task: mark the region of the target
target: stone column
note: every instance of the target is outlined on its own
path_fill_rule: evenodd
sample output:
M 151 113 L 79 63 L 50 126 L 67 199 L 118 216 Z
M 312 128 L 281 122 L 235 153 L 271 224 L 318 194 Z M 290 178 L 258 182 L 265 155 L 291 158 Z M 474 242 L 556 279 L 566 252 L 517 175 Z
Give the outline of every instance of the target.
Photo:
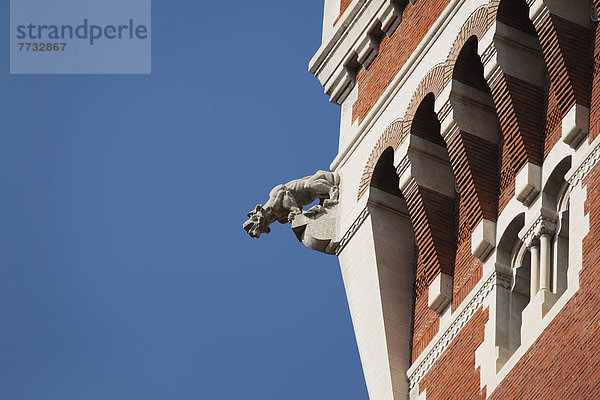
M 540 282 L 539 289 L 542 291 L 550 291 L 551 261 L 551 247 L 552 237 L 549 233 L 545 233 L 540 236 Z
M 530 290 L 530 296 L 532 297 L 536 295 L 539 289 L 539 276 L 540 260 L 539 247 L 537 244 L 530 247 L 531 261 L 531 267 Z
M 555 303 L 559 296 L 551 291 L 551 270 L 552 266 L 551 257 L 552 238 L 555 231 L 558 215 L 555 211 L 542 207 L 538 215 L 529 221 L 520 233 L 519 236 L 529 248 L 531 255 L 531 286 L 529 304 L 523 309 L 521 331 L 521 344 L 531 343 L 543 327 L 542 320 Z

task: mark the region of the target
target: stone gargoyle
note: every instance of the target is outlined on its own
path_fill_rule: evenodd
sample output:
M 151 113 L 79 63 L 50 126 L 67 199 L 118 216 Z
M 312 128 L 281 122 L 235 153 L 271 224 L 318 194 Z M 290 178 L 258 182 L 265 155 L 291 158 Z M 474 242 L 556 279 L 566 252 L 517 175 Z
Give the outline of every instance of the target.
M 338 203 L 339 195 L 339 177 L 337 173 L 325 171 L 317 171 L 314 175 L 294 180 L 288 183 L 278 185 L 271 190 L 268 201 L 263 205 L 257 205 L 254 210 L 248 213 L 248 220 L 242 226 L 251 237 L 259 238 L 261 234 L 270 232 L 269 225 L 276 221 L 283 223 L 293 222 L 295 216 L 302 214 L 312 216 L 321 213 L 326 208 L 332 207 Z M 303 212 L 302 207 L 310 204 L 320 198 L 320 204 L 312 207 Z

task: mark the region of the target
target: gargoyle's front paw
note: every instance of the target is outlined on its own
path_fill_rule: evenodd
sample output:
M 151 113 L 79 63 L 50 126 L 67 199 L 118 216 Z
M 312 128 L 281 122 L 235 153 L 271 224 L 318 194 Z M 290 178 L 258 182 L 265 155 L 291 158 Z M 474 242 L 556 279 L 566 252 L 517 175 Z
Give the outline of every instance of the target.
M 301 213 L 300 209 L 299 211 L 291 211 L 288 215 L 288 222 L 291 223 L 292 223 L 296 215 L 300 215 Z
M 326 207 L 331 207 L 338 204 L 340 202 L 337 200 L 333 200 L 327 199 L 323 201 L 323 206 Z
M 314 206 L 308 210 L 303 212 L 304 215 L 307 216 L 313 216 L 323 211 L 323 207 L 320 205 L 316 205 Z

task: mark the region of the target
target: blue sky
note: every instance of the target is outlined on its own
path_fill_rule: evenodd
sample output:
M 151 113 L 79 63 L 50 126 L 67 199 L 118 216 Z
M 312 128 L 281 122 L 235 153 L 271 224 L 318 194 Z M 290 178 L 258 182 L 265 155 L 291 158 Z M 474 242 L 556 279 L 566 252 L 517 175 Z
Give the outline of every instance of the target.
M 241 399 L 366 399 L 367 396 L 337 259 L 306 249 L 296 240 L 288 226 L 280 225 L 259 240 L 250 239 L 241 228 L 246 213 L 265 199 L 274 185 L 327 168 L 336 153 L 339 108 L 329 103 L 317 80 L 307 72 L 307 63 L 319 46 L 323 0 L 296 1 L 153 1 L 152 41 L 153 61 L 151 76 L 61 76 L 9 75 L 9 40 L 0 41 L 0 121 L 0 374 L 0 400 Z M 8 32 L 9 1 L 3 0 L 0 31 Z

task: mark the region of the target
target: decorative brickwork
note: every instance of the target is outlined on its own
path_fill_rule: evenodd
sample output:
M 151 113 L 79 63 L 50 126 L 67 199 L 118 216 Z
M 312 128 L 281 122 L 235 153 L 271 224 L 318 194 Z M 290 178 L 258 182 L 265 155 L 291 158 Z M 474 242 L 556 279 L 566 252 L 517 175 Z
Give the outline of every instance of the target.
M 500 191 L 499 212 L 501 212 L 514 194 L 514 179 L 517 174 L 528 161 L 536 165 L 541 165 L 542 159 L 544 128 L 544 112 L 543 89 L 535 86 L 518 78 L 506 74 L 502 74 L 493 84 L 491 89 L 499 119 L 503 142 L 500 175 Z
M 445 81 L 449 81 L 453 73 L 455 64 L 459 55 L 465 44 L 471 37 L 476 36 L 478 42 L 492 25 L 492 20 L 488 19 L 489 12 L 487 7 L 480 7 L 474 11 L 462 27 L 451 49 L 446 62 L 446 74 Z
M 569 110 L 572 105 L 576 103 L 585 107 L 589 107 L 590 95 L 590 86 L 592 71 L 592 61 L 591 46 L 584 41 L 591 36 L 590 30 L 577 24 L 553 14 L 549 12 L 536 29 L 538 34 L 548 69 L 550 83 L 557 96 L 557 108 L 565 112 Z
M 402 141 L 402 120 L 398 120 L 391 123 L 380 138 L 373 150 L 372 150 L 362 176 L 359 186 L 358 198 L 359 200 L 369 187 L 376 164 L 380 157 L 387 148 L 390 147 L 395 151 Z
M 416 360 L 438 332 L 439 330 L 439 315 L 434 311 L 428 307 L 428 295 L 427 286 L 425 286 L 425 291 L 421 293 L 421 295 L 416 298 L 415 305 L 415 317 L 413 327 L 412 354 L 412 363 Z
M 435 66 L 426 74 L 415 91 L 412 97 L 404 117 L 403 120 L 402 142 L 408 135 L 412 126 L 413 119 L 418 108 L 421 104 L 424 98 L 429 94 L 433 94 L 434 98 L 437 98 L 449 81 L 447 80 L 446 65 L 443 63 Z
M 452 76 L 455 64 L 459 54 L 467 40 L 474 36 L 480 39 L 491 26 L 491 22 L 488 18 L 488 11 L 486 7 L 481 7 L 475 10 L 463 26 L 453 45 L 446 62 L 432 68 L 424 78 L 413 95 L 405 117 L 411 120 L 403 124 L 401 120 L 394 121 L 384 132 L 372 151 L 363 173 L 359 187 L 358 196 L 359 200 L 367 189 L 369 185 L 374 167 L 382 152 L 390 145 L 395 151 L 405 138 L 410 130 L 410 123 L 418 106 L 427 93 L 432 92 L 436 97 L 450 81 Z
M 359 185 L 358 200 L 373 185 L 372 178 L 376 165 L 386 150 L 390 156 L 411 135 L 425 140 L 434 146 L 446 147 L 458 193 L 455 198 L 436 192 L 416 176 L 403 191 L 418 248 L 416 264 L 415 295 L 411 360 L 415 363 L 440 330 L 440 316 L 428 307 L 429 285 L 441 272 L 453 277 L 452 312 L 464 310 L 463 304 L 474 289 L 481 281 L 484 265 L 472 255 L 471 237 L 476 226 L 484 219 L 494 222 L 514 197 L 516 176 L 528 162 L 540 166 L 554 146 L 562 139 L 562 120 L 574 104 L 591 107 L 590 141 L 600 133 L 600 32 L 595 24 L 593 32 L 549 12 L 536 21 L 536 27 L 529 19 L 529 2 L 525 0 L 491 0 L 488 6 L 477 8 L 465 22 L 449 52 L 446 62 L 434 66 L 424 77 L 412 96 L 404 116 L 388 126 L 371 152 Z M 600 381 L 596 373 L 600 368 L 600 358 L 593 349 L 600 348 L 600 328 L 593 322 L 600 311 L 600 298 L 592 294 L 599 285 L 600 251 L 594 245 L 600 241 L 600 167 L 596 166 L 589 177 L 584 180 L 588 191 L 586 210 L 590 212 L 590 233 L 584 241 L 584 269 L 581 276 L 582 288 L 490 396 L 495 399 L 540 398 L 600 398 Z M 381 42 L 378 56 L 367 70 L 361 69 L 357 76 L 357 97 L 352 110 L 352 120 L 362 122 L 449 2 L 443 0 L 438 2 L 419 1 L 405 8 L 402 22 L 394 34 Z M 427 399 L 469 399 L 486 398 L 486 389 L 480 390 L 480 372 L 475 365 L 475 351 L 484 339 L 484 325 L 488 319 L 488 309 L 478 307 L 452 341 L 418 383 L 421 391 L 427 390 Z M 470 107 L 488 107 L 497 113 L 498 139 L 495 143 L 489 133 L 471 132 L 460 125 L 452 101 L 459 98 L 463 113 L 470 114 Z M 452 87 L 450 100 L 441 107 L 438 116 L 431 110 L 424 119 L 419 114 L 423 103 L 439 96 L 454 81 L 481 94 L 489 93 L 490 105 L 476 103 L 476 98 L 460 98 L 461 92 Z M 524 48 L 531 54 L 538 54 L 539 77 L 526 73 L 509 74 L 504 62 L 520 55 Z M 507 26 L 501 34 L 509 35 L 516 29 L 525 36 L 516 35 L 501 43 L 495 42 L 484 51 L 477 48 L 477 42 L 498 21 Z M 456 119 L 443 139 L 439 134 L 439 117 Z M 499 65 L 487 82 L 483 76 L 483 64 L 496 59 Z M 400 175 L 410 167 L 412 156 L 410 152 L 397 170 Z M 595 39 L 594 63 L 591 49 L 582 38 Z M 539 41 L 539 49 L 531 38 Z M 549 353 L 553 364 L 547 363 Z
M 452 308 L 454 312 L 462 303 L 466 297 L 473 289 L 482 278 L 483 266 L 481 262 L 472 255 L 471 250 L 470 234 L 469 236 L 469 240 L 465 241 L 459 245 L 456 255 L 453 291 Z
M 440 272 L 453 276 L 455 241 L 453 233 L 453 221 L 452 212 L 456 201 L 424 187 L 417 187 L 405 195 L 419 251 L 416 266 L 416 279 L 415 308 L 413 346 L 412 352 L 413 360 L 417 358 L 433 337 L 438 330 L 439 316 L 428 307 L 428 286 Z M 450 211 L 450 222 L 448 218 L 448 211 Z
M 428 284 L 441 272 L 452 275 L 454 263 L 455 241 L 453 232 L 447 232 L 454 225 L 452 216 L 454 208 L 454 199 L 445 196 L 421 185 L 405 195 L 419 250 L 419 255 L 417 261 L 417 279 L 423 275 Z M 451 221 L 448 221 L 448 211 L 450 211 Z
M 560 123 L 565 115 L 575 103 L 585 107 L 590 107 L 590 94 L 593 69 L 592 58 L 592 47 L 584 39 L 592 36 L 592 30 L 550 13 L 546 13 L 543 19 L 536 28 L 548 69 L 550 84 L 550 93 L 548 97 L 548 112 L 546 121 L 544 151 L 545 157 L 562 135 Z

